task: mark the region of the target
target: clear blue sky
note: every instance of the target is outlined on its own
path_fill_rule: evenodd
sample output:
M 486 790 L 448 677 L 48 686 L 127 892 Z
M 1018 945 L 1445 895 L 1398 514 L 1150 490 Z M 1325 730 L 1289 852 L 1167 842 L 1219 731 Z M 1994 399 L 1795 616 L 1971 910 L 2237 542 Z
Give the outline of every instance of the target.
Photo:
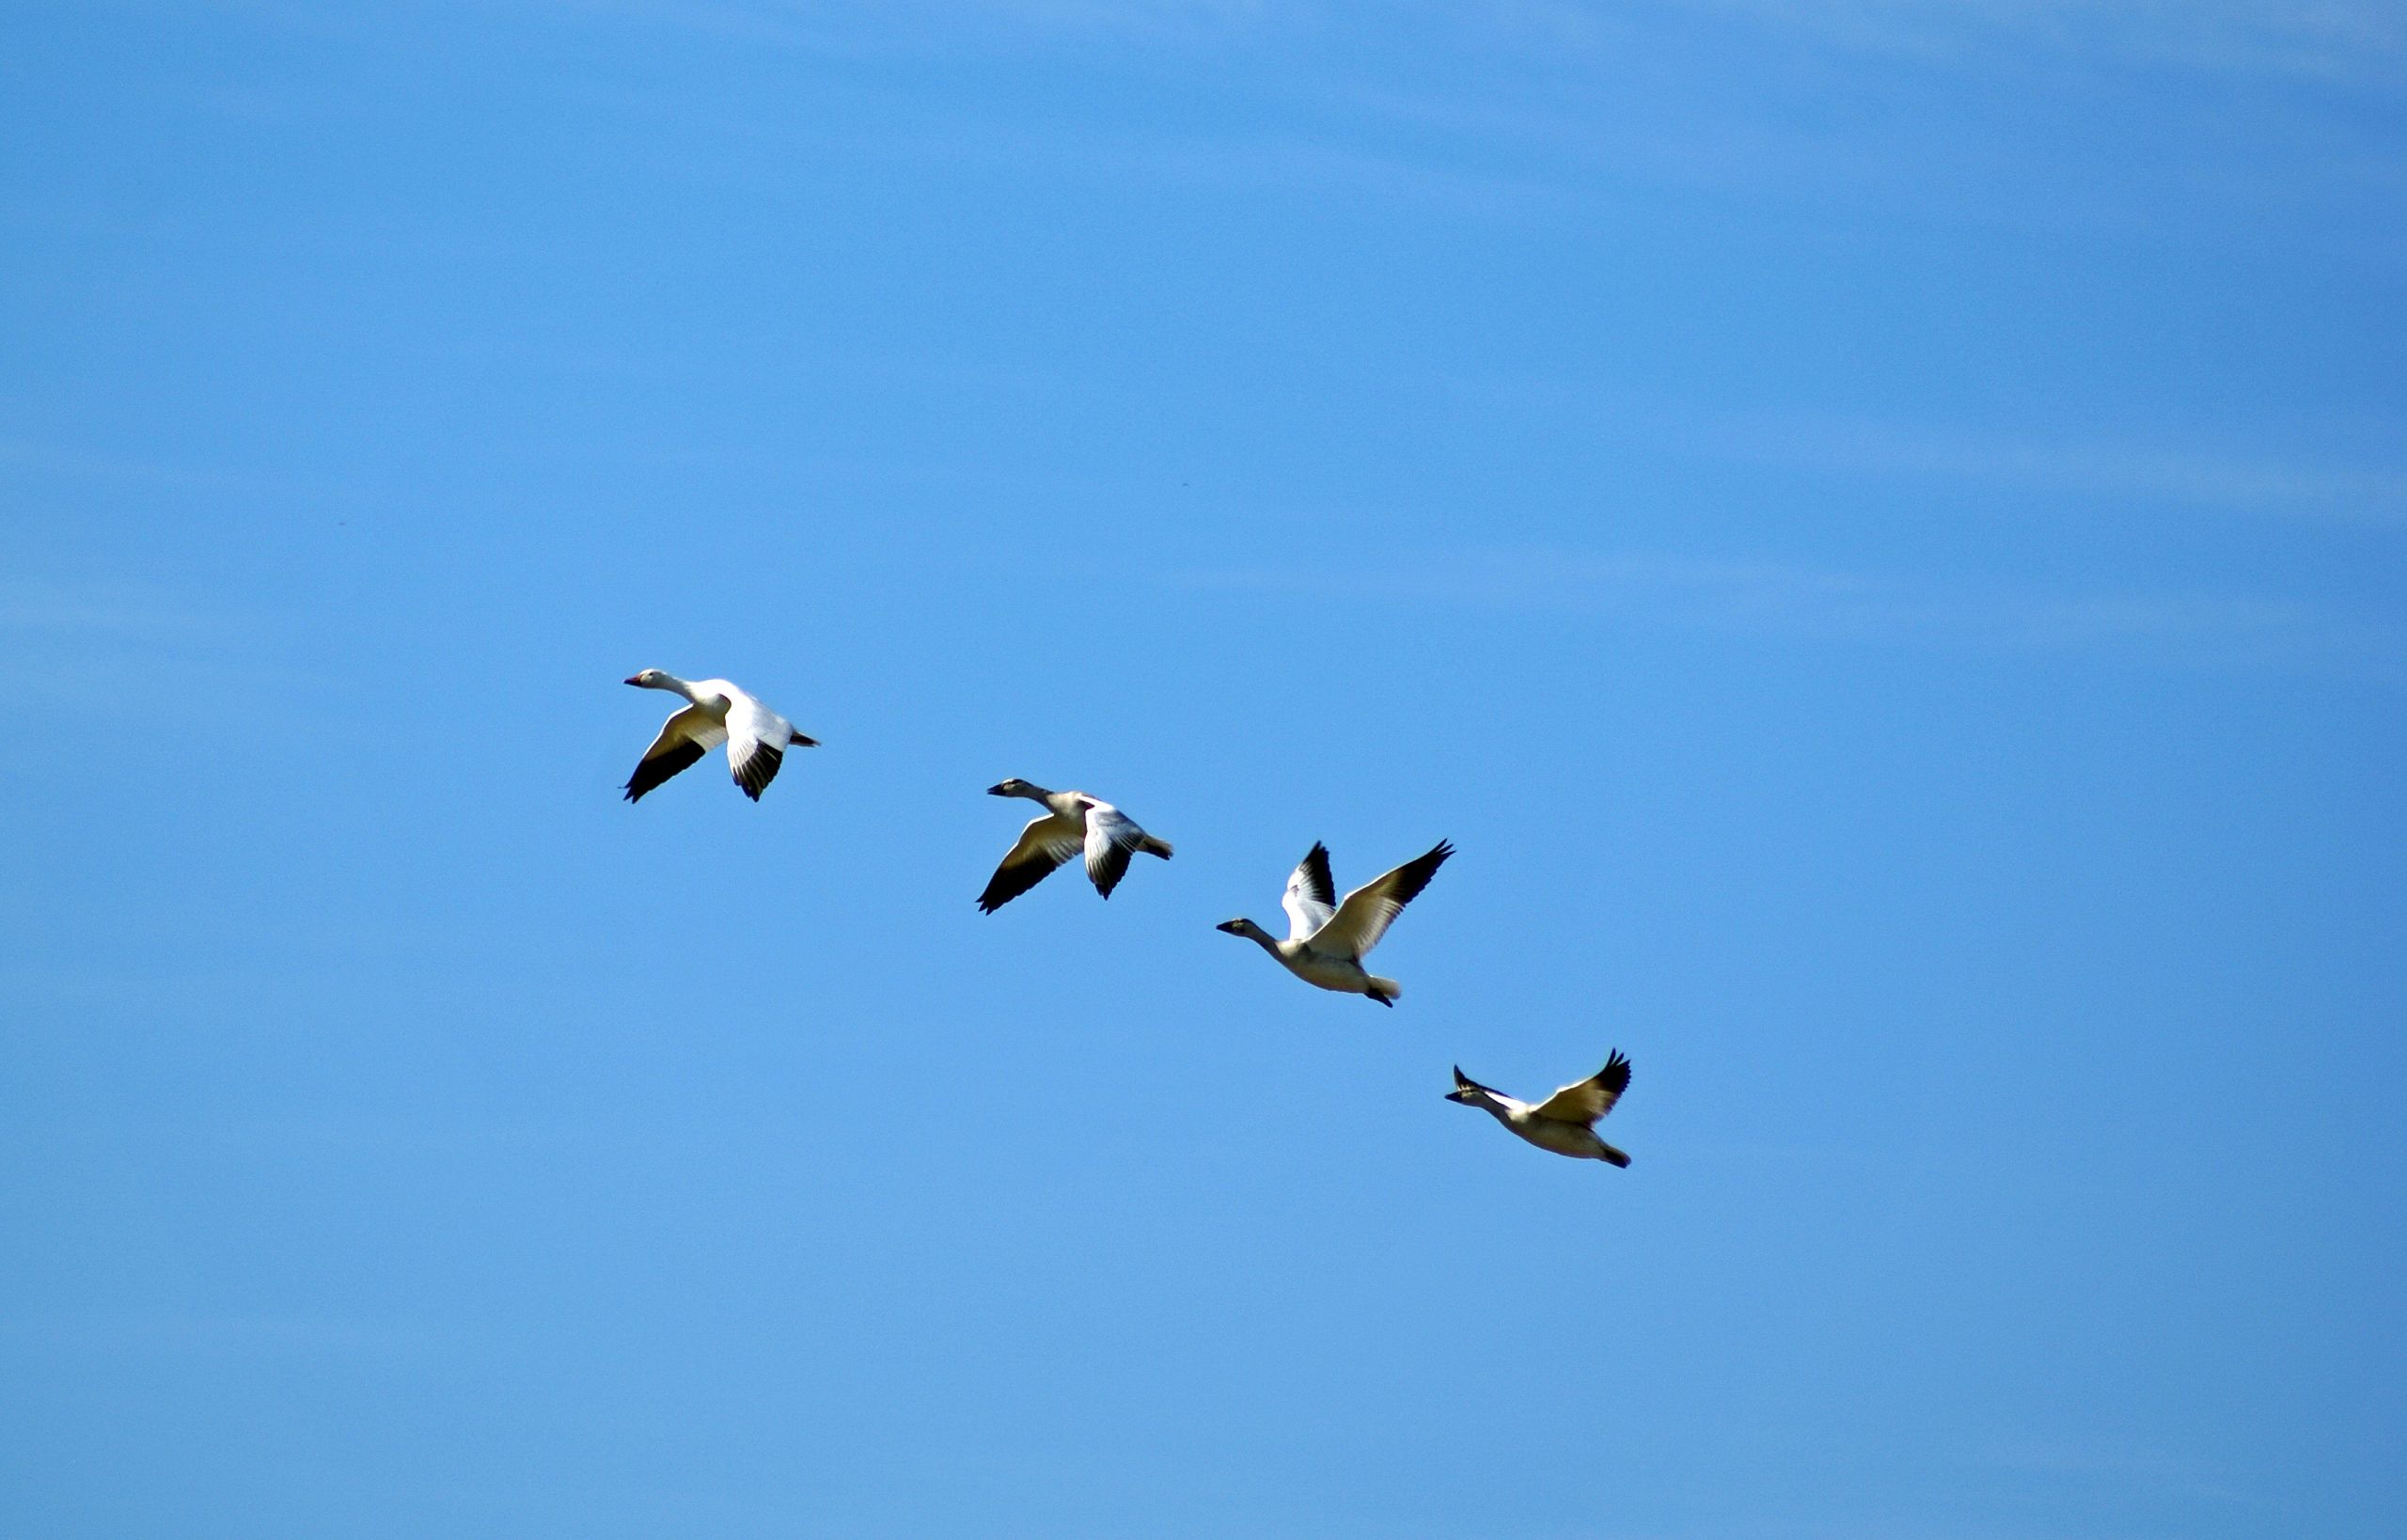
M 1031 1535 L 2384 1540 L 2407 1529 L 2407 25 L 2388 3 L 1696 0 L 1508 4 L 136 3 L 34 0 L 0 19 L 0 1530 L 45 1539 Z M 1315 838 L 1347 887 L 1447 836 L 1462 851 L 1385 942 L 1398 1009 L 1307 990 L 1213 923 L 1260 918 Z M 755 808 L 713 766 L 629 809 L 617 791 L 666 703 L 618 683 L 643 666 L 745 681 L 819 738 Z M 987 919 L 970 903 L 1027 809 L 979 794 L 1006 775 L 1095 791 L 1178 845 L 1106 904 L 1061 877 Z M 1631 1170 L 1551 1159 L 1442 1099 L 1450 1065 L 1524 1092 L 1586 1074 L 1620 1046 L 1637 1074 L 1610 1127 Z

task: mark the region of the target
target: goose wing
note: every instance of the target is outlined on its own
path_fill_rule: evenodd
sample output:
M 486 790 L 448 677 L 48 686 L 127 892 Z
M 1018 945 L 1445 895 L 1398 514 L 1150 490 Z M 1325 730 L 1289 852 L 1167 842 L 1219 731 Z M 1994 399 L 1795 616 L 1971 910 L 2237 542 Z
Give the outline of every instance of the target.
M 634 802 L 696 762 L 729 737 L 724 728 L 699 706 L 689 705 L 670 715 L 640 760 L 623 789 L 626 800 Z
M 1613 1050 L 1602 1071 L 1588 1078 L 1561 1088 L 1532 1109 L 1534 1116 L 1584 1124 L 1592 1124 L 1610 1112 L 1630 1081 L 1630 1061 L 1617 1050 Z
M 1331 918 L 1308 938 L 1315 951 L 1359 959 L 1374 949 L 1398 914 L 1424 888 L 1439 866 L 1455 852 L 1449 842 L 1442 841 L 1434 848 L 1347 894 Z
M 748 797 L 757 801 L 780 769 L 784 749 L 794 738 L 792 724 L 746 692 L 731 688 L 727 692 L 730 702 L 726 721 L 727 752 L 733 779 Z
M 1083 846 L 1087 873 L 1099 893 L 1107 899 L 1125 873 L 1133 855 L 1148 839 L 1144 830 L 1124 813 L 1108 804 L 1093 803 L 1086 811 Z
M 1050 813 L 1030 822 L 994 873 L 977 902 L 982 911 L 990 914 L 1023 893 L 1081 851 L 1084 844 L 1082 821 Z
M 1299 940 L 1308 937 L 1328 923 L 1335 910 L 1336 900 L 1326 845 L 1316 841 L 1290 876 L 1282 903 L 1290 919 L 1290 940 Z

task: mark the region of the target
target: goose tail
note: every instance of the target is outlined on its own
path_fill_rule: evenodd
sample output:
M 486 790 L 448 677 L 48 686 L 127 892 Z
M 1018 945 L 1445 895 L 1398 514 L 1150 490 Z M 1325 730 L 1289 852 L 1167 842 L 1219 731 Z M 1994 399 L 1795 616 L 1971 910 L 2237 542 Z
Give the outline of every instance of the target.
M 1370 998 L 1383 1005 L 1392 1006 L 1402 992 L 1400 983 L 1392 979 L 1377 976 L 1369 976 L 1364 993 Z
M 1618 1168 L 1628 1168 L 1630 1164 L 1630 1158 L 1628 1154 L 1612 1145 L 1599 1140 L 1600 1154 L 1597 1157 Z
M 1172 844 L 1148 834 L 1138 847 L 1142 852 L 1166 859 L 1171 858 L 1173 853 Z

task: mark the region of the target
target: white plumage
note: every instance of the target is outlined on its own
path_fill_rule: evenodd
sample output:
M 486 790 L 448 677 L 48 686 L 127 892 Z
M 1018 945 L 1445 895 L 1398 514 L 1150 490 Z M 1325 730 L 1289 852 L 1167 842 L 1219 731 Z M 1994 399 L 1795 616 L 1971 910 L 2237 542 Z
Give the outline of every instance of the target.
M 990 795 L 1023 797 L 1046 807 L 1047 814 L 1029 823 L 977 900 L 982 912 L 990 913 L 1028 890 L 1073 857 L 1083 855 L 1088 876 L 1100 895 L 1108 899 L 1125 873 L 1133 855 L 1141 852 L 1167 859 L 1173 854 L 1172 845 L 1152 836 L 1119 809 L 1078 791 L 1052 792 L 1015 778 L 988 789 Z
M 1439 867 L 1454 853 L 1451 844 L 1443 840 L 1430 851 L 1385 873 L 1336 902 L 1327 849 L 1317 841 L 1290 875 L 1282 902 L 1291 922 L 1285 941 L 1272 937 L 1252 920 L 1239 917 L 1216 928 L 1255 941 L 1298 977 L 1324 990 L 1361 994 L 1383 1005 L 1392 1005 L 1402 990 L 1397 981 L 1370 974 L 1361 964 L 1404 908 L 1425 888 Z
M 1604 1068 L 1594 1076 L 1562 1087 L 1541 1103 L 1529 1105 L 1469 1079 L 1457 1066 L 1454 1072 L 1456 1087 L 1446 1099 L 1487 1111 L 1511 1132 L 1537 1147 L 1570 1157 L 1598 1159 L 1626 1169 L 1631 1157 L 1596 1135 L 1594 1124 L 1610 1112 L 1630 1081 L 1630 1061 L 1615 1049 Z
M 690 703 L 669 715 L 623 788 L 626 799 L 632 803 L 698 762 L 710 750 L 725 746 L 734 783 L 755 802 L 777 774 L 788 746 L 816 746 L 817 741 L 799 733 L 789 721 L 748 692 L 722 678 L 689 683 L 658 669 L 646 669 L 623 682 L 632 686 L 665 690 L 681 695 Z

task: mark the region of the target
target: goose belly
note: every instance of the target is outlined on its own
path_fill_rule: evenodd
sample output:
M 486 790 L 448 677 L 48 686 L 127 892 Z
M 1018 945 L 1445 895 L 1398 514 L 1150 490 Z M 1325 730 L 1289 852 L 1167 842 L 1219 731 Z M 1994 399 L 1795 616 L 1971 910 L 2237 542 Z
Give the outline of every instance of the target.
M 1359 963 L 1313 951 L 1307 949 L 1282 958 L 1289 969 L 1305 982 L 1325 989 L 1339 992 L 1364 993 L 1368 975 Z
M 1544 1150 L 1572 1157 L 1597 1157 L 1600 1152 L 1600 1142 L 1591 1129 L 1557 1119 L 1533 1119 L 1514 1121 L 1513 1129 L 1527 1141 Z

